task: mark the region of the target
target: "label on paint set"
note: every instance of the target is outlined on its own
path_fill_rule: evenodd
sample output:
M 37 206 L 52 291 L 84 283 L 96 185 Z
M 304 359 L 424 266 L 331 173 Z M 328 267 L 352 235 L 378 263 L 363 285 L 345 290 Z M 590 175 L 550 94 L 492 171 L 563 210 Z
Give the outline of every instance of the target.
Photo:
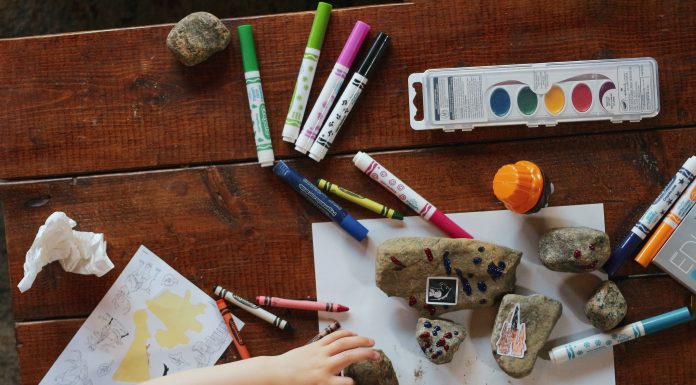
M 659 111 L 659 98 L 657 64 L 653 58 L 623 59 L 513 65 L 430 70 L 409 76 L 410 123 L 413 129 L 471 130 L 475 127 L 525 124 L 529 126 L 554 125 L 560 122 L 602 120 L 619 121 L 636 121 L 657 115 Z M 422 84 L 422 107 L 414 105 L 416 83 Z M 415 120 L 416 113 L 422 108 L 423 120 Z

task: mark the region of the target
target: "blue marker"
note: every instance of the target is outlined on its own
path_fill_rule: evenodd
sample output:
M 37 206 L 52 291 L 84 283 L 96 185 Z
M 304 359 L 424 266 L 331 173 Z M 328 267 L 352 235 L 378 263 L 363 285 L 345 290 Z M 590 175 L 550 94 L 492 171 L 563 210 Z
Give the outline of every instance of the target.
M 368 230 L 320 190 L 315 185 L 305 178 L 298 172 L 280 160 L 273 168 L 274 173 L 293 188 L 297 192 L 340 226 L 353 237 L 360 242 L 366 237 Z
M 696 156 L 692 156 L 686 161 L 671 180 L 653 203 L 647 210 L 621 243 L 616 247 L 603 267 L 603 270 L 610 275 L 614 275 L 624 262 L 635 255 L 646 238 L 663 217 L 689 184 L 693 181 L 696 174 Z
M 601 333 L 553 348 L 549 353 L 552 362 L 556 364 L 583 357 L 590 353 L 608 348 L 615 345 L 638 338 L 645 335 L 652 334 L 677 325 L 688 322 L 694 319 L 688 307 L 684 307 L 669 312 L 640 321 L 632 323 L 605 333 Z

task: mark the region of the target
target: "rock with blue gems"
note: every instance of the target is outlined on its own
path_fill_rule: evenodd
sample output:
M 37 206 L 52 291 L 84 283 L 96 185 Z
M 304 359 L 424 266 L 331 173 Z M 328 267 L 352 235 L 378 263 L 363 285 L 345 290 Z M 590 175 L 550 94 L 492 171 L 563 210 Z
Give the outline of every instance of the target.
M 604 281 L 590 298 L 585 306 L 585 314 L 593 326 L 603 331 L 607 331 L 614 328 L 622 321 L 626 314 L 627 310 L 627 303 L 624 297 L 615 283 L 611 281 Z
M 539 258 L 544 265 L 551 270 L 565 272 L 589 272 L 599 269 L 608 259 L 611 253 L 609 236 L 601 231 L 585 227 L 566 227 L 553 229 L 542 236 L 539 246 Z
M 419 318 L 417 323 L 416 334 L 416 339 L 422 351 L 429 360 L 436 364 L 442 364 L 450 362 L 462 342 L 467 336 L 467 331 L 463 326 L 447 320 L 437 319 Z
M 423 316 L 434 317 L 441 314 L 466 309 L 493 306 L 503 295 L 514 292 L 516 277 L 516 269 L 520 262 L 522 253 L 505 247 L 473 239 L 456 239 L 432 237 L 404 237 L 387 240 L 378 247 L 376 259 L 376 285 L 388 295 L 404 298 L 410 306 L 420 312 Z

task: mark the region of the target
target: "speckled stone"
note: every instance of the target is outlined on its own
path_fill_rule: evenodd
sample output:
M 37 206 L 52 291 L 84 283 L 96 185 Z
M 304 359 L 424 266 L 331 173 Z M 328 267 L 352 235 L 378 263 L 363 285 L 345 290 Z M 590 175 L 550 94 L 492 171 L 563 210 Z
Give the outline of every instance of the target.
M 351 365 L 345 368 L 343 372 L 344 376 L 352 378 L 355 382 L 355 385 L 399 385 L 398 380 L 393 368 L 392 363 L 382 350 L 377 350 L 380 355 L 380 359 L 376 361 L 362 361 Z
M 432 362 L 436 364 L 443 364 L 452 361 L 453 356 L 458 350 L 461 343 L 467 336 L 467 331 L 463 326 L 447 320 L 435 319 L 419 318 L 417 323 L 416 334 L 416 338 L 418 343 L 426 357 Z
M 204 61 L 216 52 L 224 50 L 230 42 L 231 36 L 230 32 L 218 18 L 211 14 L 206 12 L 196 12 L 185 17 L 174 26 L 167 37 L 167 46 L 179 61 L 188 66 L 192 66 Z
M 562 312 L 562 304 L 558 301 L 542 295 L 537 294 L 529 296 L 525 296 L 513 294 L 508 294 L 503 297 L 495 322 L 491 339 L 491 348 L 496 361 L 502 370 L 514 378 L 521 378 L 527 376 L 532 371 L 539 352 L 546 342 Z M 526 349 L 522 358 L 520 358 L 497 354 L 497 343 L 502 331 L 504 322 L 509 320 L 511 314 L 518 302 L 520 306 L 520 323 L 525 323 Z
M 514 291 L 516 279 L 516 270 L 521 258 L 522 253 L 508 248 L 489 243 L 471 239 L 456 239 L 432 237 L 404 237 L 387 240 L 378 247 L 376 261 L 376 285 L 389 296 L 396 296 L 406 299 L 411 307 L 415 308 L 424 316 L 434 317 L 440 314 L 458 310 L 493 306 L 503 295 Z M 459 279 L 458 304 L 449 306 L 425 304 L 427 277 L 448 277 Z
M 585 306 L 585 314 L 594 327 L 606 331 L 614 328 L 622 321 L 626 314 L 627 310 L 627 303 L 624 297 L 615 283 L 611 281 L 604 281 L 590 298 Z
M 542 263 L 551 270 L 565 272 L 589 272 L 599 269 L 608 259 L 611 254 L 609 236 L 604 232 L 585 227 L 567 227 L 553 229 L 544 234 L 540 241 L 539 250 L 539 256 Z

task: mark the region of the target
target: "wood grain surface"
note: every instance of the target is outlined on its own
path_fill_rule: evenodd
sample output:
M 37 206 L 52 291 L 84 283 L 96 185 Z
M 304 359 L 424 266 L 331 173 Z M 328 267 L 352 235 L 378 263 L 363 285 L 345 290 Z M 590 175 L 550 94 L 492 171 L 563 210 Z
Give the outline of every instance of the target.
M 411 214 L 405 206 L 351 165 L 352 154 L 365 150 L 446 213 L 502 209 L 489 184 L 499 166 L 522 159 L 537 161 L 556 186 L 551 206 L 604 202 L 606 229 L 614 243 L 621 239 L 696 146 L 696 67 L 692 50 L 696 45 L 696 3 L 644 1 L 539 3 L 530 1 L 510 2 L 458 1 L 443 8 L 438 1 L 345 9 L 334 11 L 314 86 L 315 98 L 356 18 L 392 35 L 394 45 L 327 158 L 319 164 L 296 153 L 280 136 L 312 13 L 226 20 L 227 27 L 253 23 L 276 154 L 310 178 L 322 177 Z M 256 162 L 236 35 L 228 49 L 200 65 L 189 69 L 176 62 L 163 44 L 171 25 L 149 27 L 29 38 L 0 40 L 0 101 L 7 107 L 0 110 L 0 160 L 0 179 L 0 190 L 12 288 L 22 279 L 24 258 L 38 228 L 53 211 L 64 211 L 78 222 L 78 230 L 105 232 L 109 255 L 117 267 L 102 278 L 64 273 L 56 263 L 46 267 L 27 294 L 12 291 L 22 383 L 36 385 L 101 298 L 142 243 L 204 291 L 216 284 L 229 285 L 243 296 L 270 295 L 301 298 L 315 295 L 311 224 L 328 219 Z M 470 133 L 416 132 L 408 127 L 406 78 L 410 73 L 441 67 L 629 57 L 655 56 L 660 68 L 661 113 L 640 123 L 568 123 L 548 128 L 502 127 L 477 129 Z M 615 347 L 616 384 L 692 384 L 696 374 L 696 325 L 691 323 Z M 627 321 L 639 320 L 687 304 L 689 292 L 668 277 L 619 281 L 630 306 Z M 298 330 L 293 334 L 284 333 L 241 311 L 236 314 L 248 324 L 242 333 L 253 354 L 277 354 L 304 343 L 316 333 L 316 315 L 296 312 L 286 315 Z M 358 219 L 377 216 L 346 202 L 339 202 Z M 626 264 L 619 274 L 645 272 L 635 264 Z M 463 226 L 476 236 L 476 223 Z
M 429 2 L 343 9 L 333 12 L 311 96 L 314 101 L 356 19 L 372 24 L 371 36 L 381 29 L 393 36 L 393 47 L 371 82 L 331 152 L 346 153 L 361 149 L 408 148 L 429 145 L 694 125 L 696 118 L 691 106 L 696 104 L 696 69 L 693 65 L 693 48 L 696 44 L 696 2 L 626 1 L 611 2 L 556 2 L 552 8 L 547 3 L 528 1 L 492 2 L 485 1 Z M 255 155 L 236 32 L 228 49 L 190 69 L 177 62 L 163 43 L 171 25 L 109 31 L 3 40 L 0 45 L 0 103 L 12 107 L 0 110 L 0 135 L 3 139 L 0 159 L 14 159 L 0 164 L 0 178 L 12 179 L 170 166 L 254 160 Z M 658 60 L 662 110 L 658 117 L 639 123 L 615 125 L 604 122 L 565 124 L 550 128 L 504 127 L 477 129 L 467 134 L 436 131 L 413 132 L 409 127 L 406 79 L 410 73 L 446 67 L 633 57 L 652 56 Z M 311 12 L 291 15 L 229 20 L 225 23 L 232 30 L 241 23 L 253 23 L 275 152 L 281 156 L 299 156 L 280 136 L 312 17 Z

